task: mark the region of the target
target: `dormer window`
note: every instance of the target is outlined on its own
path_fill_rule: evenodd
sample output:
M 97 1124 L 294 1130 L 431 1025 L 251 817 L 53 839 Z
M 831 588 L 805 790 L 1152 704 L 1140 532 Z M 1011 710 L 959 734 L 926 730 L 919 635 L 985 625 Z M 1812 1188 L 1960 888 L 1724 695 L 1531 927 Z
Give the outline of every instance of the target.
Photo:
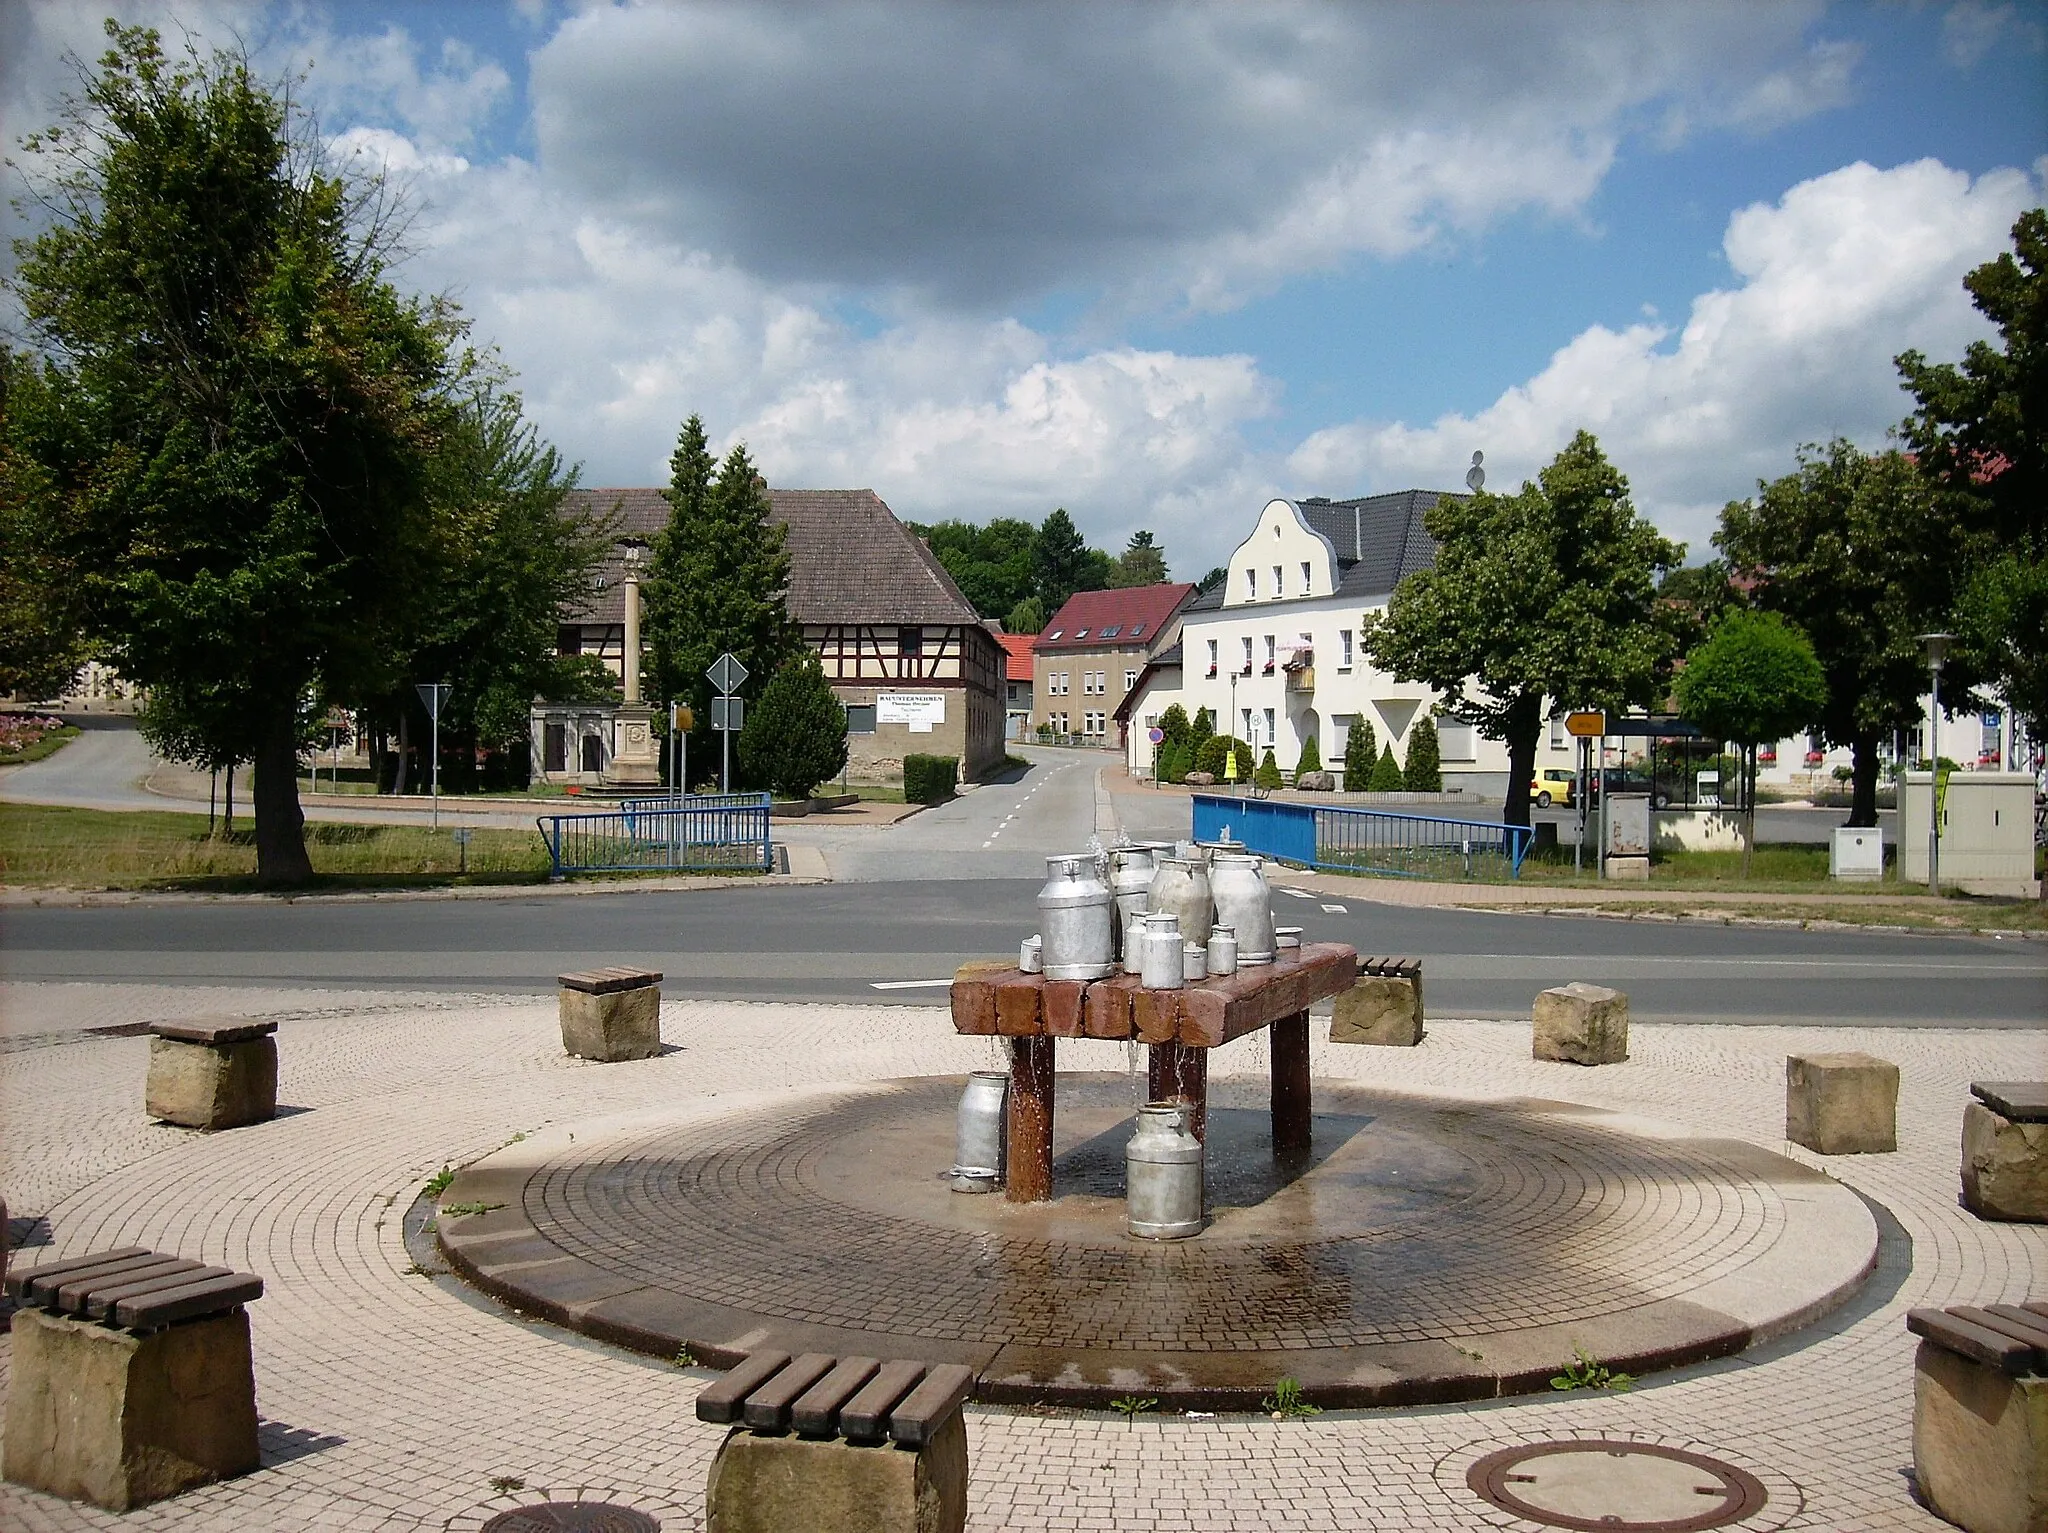
M 1100 630 L 1099 637 L 1105 639 L 1115 638 L 1119 633 L 1122 625 L 1111 625 Z
M 1048 642 L 1059 640 L 1062 636 L 1062 630 L 1054 630 L 1048 637 Z
M 1145 625 L 1142 621 L 1132 625 L 1129 632 L 1128 637 L 1134 640 L 1142 636 Z
M 1076 632 L 1074 637 L 1078 640 L 1085 639 L 1089 634 L 1090 630 L 1086 628 L 1082 628 Z

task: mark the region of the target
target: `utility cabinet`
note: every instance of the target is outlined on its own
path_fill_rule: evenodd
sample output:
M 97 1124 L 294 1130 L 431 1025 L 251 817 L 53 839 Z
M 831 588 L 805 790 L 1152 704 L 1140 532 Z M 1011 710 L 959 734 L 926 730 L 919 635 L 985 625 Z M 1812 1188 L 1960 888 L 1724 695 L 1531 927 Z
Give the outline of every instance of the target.
M 1940 808 L 1939 876 L 1941 885 L 1980 895 L 2039 898 L 2041 885 L 2034 872 L 2034 810 L 2036 787 L 2031 774 L 1983 771 L 1955 771 L 1943 783 Z M 1899 872 L 1902 883 L 1926 883 L 1932 772 L 1905 772 L 1899 787 Z

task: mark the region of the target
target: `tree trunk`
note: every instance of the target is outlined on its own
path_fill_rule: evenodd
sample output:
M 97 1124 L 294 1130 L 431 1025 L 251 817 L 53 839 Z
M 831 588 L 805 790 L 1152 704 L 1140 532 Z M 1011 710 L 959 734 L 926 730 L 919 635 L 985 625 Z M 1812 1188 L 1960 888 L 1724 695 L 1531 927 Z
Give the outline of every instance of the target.
M 234 775 L 237 763 L 232 757 L 226 764 L 223 809 L 222 832 L 225 837 L 231 838 L 233 831 L 234 793 Z
M 1503 823 L 1527 827 L 1531 824 L 1530 789 L 1534 774 L 1534 765 L 1542 723 L 1540 696 L 1525 694 L 1511 706 L 1506 723 L 1505 740 L 1509 750 L 1509 775 L 1503 811 Z
M 1874 733 L 1857 735 L 1852 742 L 1853 761 L 1852 804 L 1847 825 L 1851 827 L 1875 827 L 1878 823 L 1876 797 L 1879 767 L 1878 754 L 1878 736 Z
M 219 779 L 219 770 L 217 766 L 210 772 L 209 793 L 208 839 L 212 839 L 215 833 Z
M 255 760 L 254 794 L 258 884 L 265 886 L 301 885 L 311 880 L 312 872 L 304 838 L 304 817 L 299 805 L 297 777 L 297 745 L 295 711 L 286 703 L 268 723 Z
M 1756 744 L 1742 746 L 1742 787 L 1746 813 L 1746 824 L 1742 852 L 1741 876 L 1746 882 L 1751 875 L 1752 857 L 1755 838 Z
M 397 762 L 395 771 L 393 792 L 395 796 L 404 796 L 408 790 L 409 745 L 408 714 L 402 699 L 399 710 L 398 729 Z

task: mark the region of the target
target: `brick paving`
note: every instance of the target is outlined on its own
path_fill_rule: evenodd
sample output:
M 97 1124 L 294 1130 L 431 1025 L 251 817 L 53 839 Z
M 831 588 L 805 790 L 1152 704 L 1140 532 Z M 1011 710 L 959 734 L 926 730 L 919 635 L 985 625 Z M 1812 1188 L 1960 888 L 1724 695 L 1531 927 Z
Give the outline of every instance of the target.
M 561 1057 L 552 999 L 368 996 L 236 991 L 237 1008 L 281 1016 L 281 1117 L 214 1137 L 147 1124 L 139 1109 L 147 1040 L 86 1031 L 138 1017 L 183 992 L 127 986 L 0 986 L 10 1036 L 68 1035 L 0 1055 L 0 1189 L 44 1244 L 18 1254 L 27 1261 L 134 1243 L 264 1274 L 270 1290 L 252 1309 L 266 1468 L 120 1518 L 0 1486 L 0 1526 L 16 1529 L 475 1529 L 495 1511 L 540 1499 L 610 1499 L 647 1510 L 672 1530 L 699 1528 L 704 1475 L 720 1434 L 694 1421 L 692 1397 L 710 1375 L 628 1355 L 504 1313 L 452 1280 L 414 1272 L 401 1221 L 427 1175 L 495 1151 L 518 1134 L 660 1108 L 667 1122 L 704 1122 L 800 1088 L 959 1072 L 989 1063 L 987 1043 L 956 1038 L 941 1009 L 669 1003 L 663 1029 L 674 1050 L 654 1060 L 599 1066 Z M 972 1410 L 972 1526 L 992 1529 L 1525 1528 L 1464 1490 L 1464 1468 L 1493 1448 L 1563 1436 L 1627 1435 L 1722 1456 L 1760 1476 L 1772 1497 L 1750 1528 L 1942 1529 L 1909 1495 L 1912 1344 L 1901 1321 L 1907 1306 L 2010 1301 L 2048 1294 L 2048 1229 L 1979 1223 L 1956 1205 L 1957 1133 L 1969 1079 L 2042 1075 L 2042 1035 L 1984 1032 L 1638 1026 L 1630 1063 L 1593 1071 L 1530 1061 L 1526 1025 L 1436 1022 L 1419 1050 L 1316 1049 L 1317 1074 L 1397 1090 L 1575 1101 L 1747 1140 L 1825 1169 L 1871 1202 L 1884 1235 L 1878 1270 L 1861 1295 L 1818 1325 L 1735 1358 L 1657 1377 L 1630 1393 L 1327 1415 L 1303 1422 Z M 1784 1054 L 1810 1048 L 1866 1048 L 1902 1065 L 1899 1153 L 1824 1161 L 1781 1143 Z M 1250 1043 L 1215 1060 L 1218 1079 L 1265 1074 Z

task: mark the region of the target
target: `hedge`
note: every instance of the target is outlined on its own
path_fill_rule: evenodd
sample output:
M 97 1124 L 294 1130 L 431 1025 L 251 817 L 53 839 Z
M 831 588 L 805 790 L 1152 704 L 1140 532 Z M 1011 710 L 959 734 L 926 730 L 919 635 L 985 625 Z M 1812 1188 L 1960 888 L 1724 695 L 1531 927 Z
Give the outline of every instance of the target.
M 941 803 L 954 797 L 958 777 L 958 757 L 911 754 L 903 758 L 905 802 L 925 804 Z

